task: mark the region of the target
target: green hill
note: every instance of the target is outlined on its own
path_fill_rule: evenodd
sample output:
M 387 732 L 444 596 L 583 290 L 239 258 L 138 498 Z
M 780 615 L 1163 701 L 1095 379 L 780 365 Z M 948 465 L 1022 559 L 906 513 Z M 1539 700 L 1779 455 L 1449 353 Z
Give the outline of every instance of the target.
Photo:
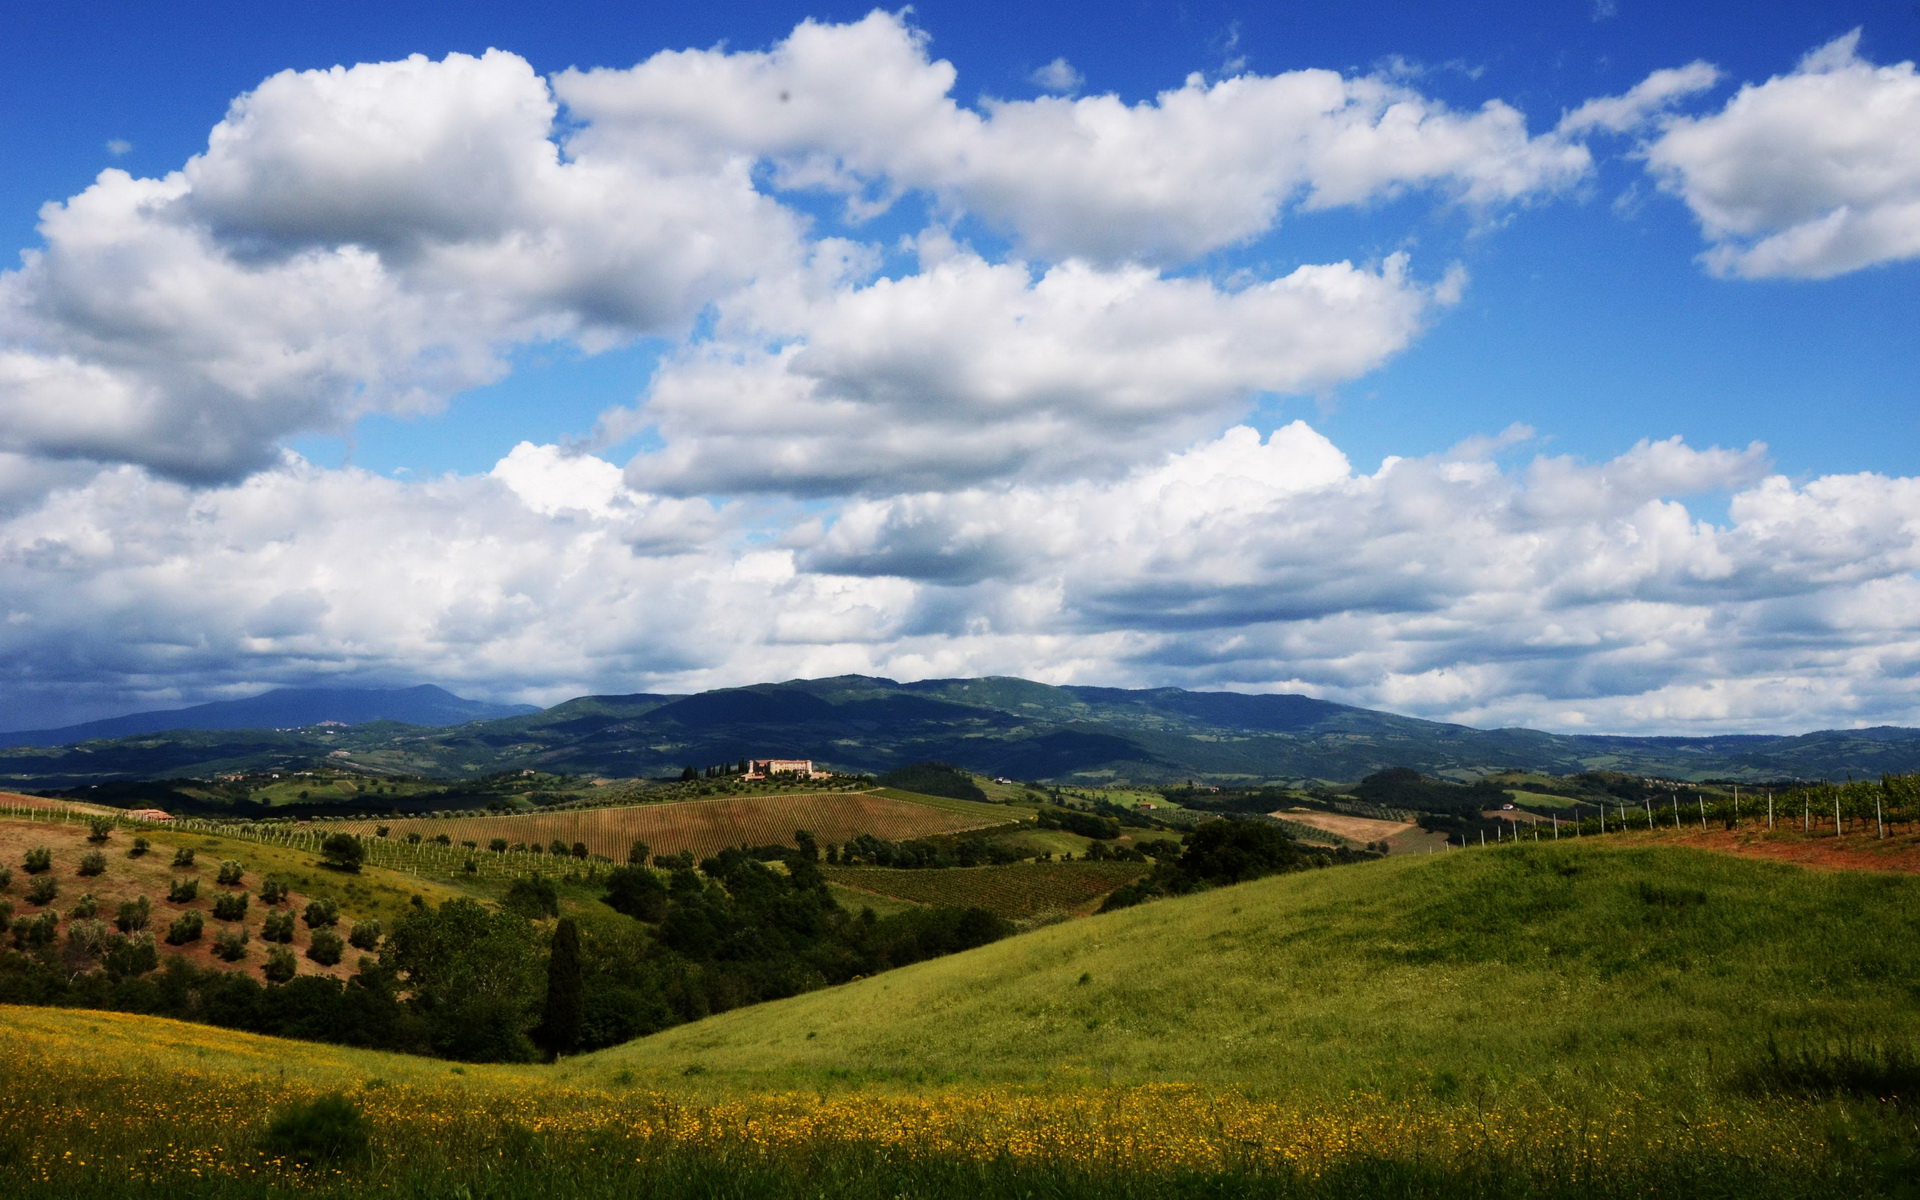
M 474 1066 L 295 1043 L 118 1014 L 15 1009 L 0 1013 L 0 1085 L 9 1131 L 0 1149 L 33 1166 L 34 1196 L 267 1195 L 281 1178 L 249 1149 L 284 1105 L 338 1089 L 374 1121 L 371 1165 L 297 1185 L 322 1195 L 804 1195 L 1743 1196 L 1902 1195 L 1918 1167 L 1920 1070 L 1920 878 L 1813 871 L 1650 844 L 1587 842 L 1414 857 L 1285 876 L 1067 923 L 832 989 L 738 1010 L 553 1066 Z M 66 1159 L 32 1150 L 55 1130 Z

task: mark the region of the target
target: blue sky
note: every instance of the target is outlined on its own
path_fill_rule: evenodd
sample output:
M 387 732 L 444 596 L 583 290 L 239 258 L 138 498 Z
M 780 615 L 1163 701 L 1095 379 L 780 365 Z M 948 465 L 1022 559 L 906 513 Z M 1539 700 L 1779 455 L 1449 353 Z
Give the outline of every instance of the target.
M 858 6 L 356 5 L 282 14 L 234 4 L 12 6 L 0 20 L 0 228 L 30 259 L 0 293 L 0 346 L 25 364 L 0 380 L 0 556 L 14 565 L 5 638 L 15 728 L 304 681 L 435 682 L 514 700 L 860 669 L 903 676 L 1005 672 L 1084 682 L 1289 690 L 1465 721 L 1676 732 L 1918 722 L 1913 409 L 1920 396 L 1920 166 L 1906 124 L 1920 15 L 1913 5 L 1582 4 L 921 5 L 887 17 Z M 865 98 L 783 135 L 753 80 L 789 69 L 788 37 L 809 20 Z M 450 144 L 499 146 L 499 171 L 474 150 L 374 178 L 355 163 L 354 137 L 431 138 L 469 118 Z M 1105 95 L 1126 150 L 1061 167 L 1064 105 L 1087 119 Z M 1319 70 L 1346 89 L 1343 116 L 1276 129 L 1278 94 Z M 354 110 L 368 68 L 330 91 L 308 73 L 417 55 L 428 65 Z M 159 182 L 199 161 L 144 232 L 100 172 Z M 1703 74 L 1661 99 L 1557 127 L 1566 114 L 1698 62 Z M 558 175 L 528 164 L 524 104 L 559 106 L 540 138 L 567 151 Z M 1377 134 L 1407 110 L 1423 119 L 1404 145 L 1338 146 L 1339 128 Z M 451 99 L 453 114 L 389 130 L 384 109 Z M 1189 513 L 1175 491 L 1227 496 L 1242 477 L 1266 491 Z M 301 158 L 302 121 L 336 131 L 333 158 Z M 1193 102 L 1184 134 L 1154 133 L 1170 91 Z M 686 50 L 718 76 L 672 76 L 656 53 Z M 84 195 L 56 233 L 38 227 L 41 205 Z M 1427 512 L 1448 535 L 1408 536 L 1399 506 Z M 938 112 L 919 91 L 946 63 L 954 77 Z M 474 74 L 449 65 L 493 48 L 513 56 Z M 509 177 L 524 211 L 475 199 Z M 463 87 L 519 99 L 478 116 Z M 356 290 L 359 268 L 382 272 L 383 299 Z M 1110 513 L 1133 504 L 1157 517 L 1120 529 Z

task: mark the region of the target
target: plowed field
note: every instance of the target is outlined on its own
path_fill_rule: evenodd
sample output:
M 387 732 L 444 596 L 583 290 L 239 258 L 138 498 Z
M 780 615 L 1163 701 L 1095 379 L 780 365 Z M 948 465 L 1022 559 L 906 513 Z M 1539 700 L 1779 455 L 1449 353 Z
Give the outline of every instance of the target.
M 858 867 L 824 867 L 830 881 L 857 890 L 925 904 L 960 907 L 979 906 L 1010 920 L 1025 921 L 1080 912 L 1126 883 L 1147 873 L 1146 864 L 1122 862 L 1022 862 L 996 866 L 912 870 Z
M 656 855 L 690 851 L 700 858 L 728 847 L 793 844 L 796 830 L 807 830 L 823 845 L 866 833 L 894 841 L 984 828 L 1013 821 L 1019 814 L 1004 807 L 943 800 L 936 806 L 865 793 L 815 793 L 782 796 L 738 797 L 661 804 L 480 817 L 421 818 L 315 824 L 314 828 L 343 828 L 369 837 L 380 824 L 388 827 L 391 840 L 415 831 L 428 838 L 445 833 L 455 842 L 475 841 L 483 850 L 493 838 L 505 838 L 509 843 L 548 844 L 555 840 L 585 844 L 590 853 L 625 863 L 631 843 L 644 840 Z

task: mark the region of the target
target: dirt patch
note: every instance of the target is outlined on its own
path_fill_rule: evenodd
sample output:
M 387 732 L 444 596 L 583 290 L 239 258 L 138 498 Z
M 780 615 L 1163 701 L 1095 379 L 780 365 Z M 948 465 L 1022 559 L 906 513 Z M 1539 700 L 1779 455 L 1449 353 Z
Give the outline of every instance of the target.
M 1864 830 L 1854 829 L 1836 838 L 1830 829 L 1823 835 L 1779 828 L 1770 834 L 1763 826 L 1744 826 L 1734 831 L 1719 827 L 1656 831 L 1638 835 L 1646 838 L 1718 852 L 1790 863 L 1814 869 L 1868 871 L 1920 874 L 1920 833 L 1905 831 L 1879 838 L 1870 824 Z
M 1408 822 L 1398 822 L 1297 808 L 1271 813 L 1274 817 L 1313 827 L 1363 844 L 1372 842 L 1390 840 L 1418 827 Z

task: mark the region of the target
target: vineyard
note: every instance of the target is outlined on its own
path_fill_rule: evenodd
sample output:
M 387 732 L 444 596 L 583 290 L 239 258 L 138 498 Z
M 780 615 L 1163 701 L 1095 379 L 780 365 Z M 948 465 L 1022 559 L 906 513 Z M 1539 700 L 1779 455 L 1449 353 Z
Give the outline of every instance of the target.
M 858 867 L 824 867 L 830 881 L 852 889 L 922 904 L 962 907 L 979 906 L 1015 922 L 1067 915 L 1079 911 L 1148 871 L 1147 864 L 1126 862 L 1026 862 L 995 866 L 912 870 Z
M 374 842 L 379 828 L 387 829 L 386 842 L 405 842 L 411 833 L 429 839 L 445 835 L 453 844 L 471 843 L 483 852 L 498 838 L 509 845 L 508 853 L 515 861 L 555 842 L 584 845 L 588 854 L 624 863 L 634 841 L 645 841 L 655 855 L 691 852 L 698 859 L 732 846 L 792 845 L 796 830 L 810 831 L 823 846 L 864 833 L 895 841 L 979 829 L 1008 823 L 1018 814 L 999 806 L 940 800 L 937 806 L 866 793 L 816 793 L 793 795 L 727 798 L 662 804 L 507 815 L 317 823 L 309 828 L 322 832 L 343 829 Z

